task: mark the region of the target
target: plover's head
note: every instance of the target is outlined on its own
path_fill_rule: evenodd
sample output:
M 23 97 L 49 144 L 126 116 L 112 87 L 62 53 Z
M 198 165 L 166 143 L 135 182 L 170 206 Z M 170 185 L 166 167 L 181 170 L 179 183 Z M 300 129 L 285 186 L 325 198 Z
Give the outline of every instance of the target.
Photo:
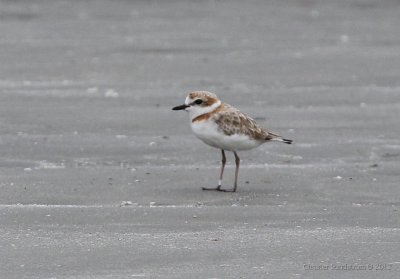
M 211 112 L 221 105 L 221 102 L 215 94 L 210 92 L 204 91 L 196 91 L 189 93 L 185 100 L 185 104 L 171 108 L 174 110 L 185 110 L 189 112 L 192 119 L 200 115 Z

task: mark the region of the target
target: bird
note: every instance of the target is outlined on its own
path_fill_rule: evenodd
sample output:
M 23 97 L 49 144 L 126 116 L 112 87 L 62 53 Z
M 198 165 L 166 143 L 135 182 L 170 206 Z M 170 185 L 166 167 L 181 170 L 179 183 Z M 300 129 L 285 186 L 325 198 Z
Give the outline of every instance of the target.
M 191 129 L 195 136 L 208 145 L 220 149 L 222 156 L 220 174 L 217 187 L 208 188 L 202 186 L 202 190 L 209 191 L 236 192 L 237 187 L 240 159 L 237 153 L 239 151 L 252 149 L 270 141 L 275 141 L 288 144 L 292 144 L 292 140 L 284 138 L 263 128 L 252 118 L 231 105 L 224 103 L 223 104 L 216 94 L 206 91 L 195 91 L 188 94 L 183 105 L 173 107 L 172 110 L 184 110 L 189 113 Z M 232 189 L 226 189 L 222 188 L 222 183 L 226 159 L 225 151 L 230 151 L 234 153 L 236 166 L 234 185 Z

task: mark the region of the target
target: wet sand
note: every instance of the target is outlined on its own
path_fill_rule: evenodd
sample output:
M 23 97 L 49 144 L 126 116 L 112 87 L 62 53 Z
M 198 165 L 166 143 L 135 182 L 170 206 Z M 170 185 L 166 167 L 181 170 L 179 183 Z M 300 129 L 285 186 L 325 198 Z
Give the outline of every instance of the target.
M 400 170 L 400 38 L 398 34 L 400 4 L 394 1 L 254 1 L 243 3 L 239 1 L 115 1 L 0 1 L 0 178 L 0 278 L 370 278 L 395 278 L 400 270 L 399 174 Z M 193 90 L 208 90 L 256 118 L 261 125 L 294 140 L 291 146 L 277 143 L 265 144 L 255 150 L 239 153 L 242 162 L 237 193 L 202 192 L 200 187 L 217 185 L 221 153 L 196 139 L 191 133 L 186 113 L 171 111 L 171 107 L 182 103 L 187 93 Z M 234 172 L 234 155 L 229 154 L 223 186 L 231 188 Z

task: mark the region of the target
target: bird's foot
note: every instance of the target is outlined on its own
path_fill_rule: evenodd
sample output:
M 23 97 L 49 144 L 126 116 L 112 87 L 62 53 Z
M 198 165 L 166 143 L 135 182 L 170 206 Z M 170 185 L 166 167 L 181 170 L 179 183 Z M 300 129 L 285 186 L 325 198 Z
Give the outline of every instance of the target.
M 213 191 L 228 192 L 235 192 L 235 190 L 234 189 L 226 190 L 228 189 L 223 189 L 222 190 L 221 185 L 217 186 L 216 188 L 212 188 L 202 187 L 202 190 L 207 191 Z

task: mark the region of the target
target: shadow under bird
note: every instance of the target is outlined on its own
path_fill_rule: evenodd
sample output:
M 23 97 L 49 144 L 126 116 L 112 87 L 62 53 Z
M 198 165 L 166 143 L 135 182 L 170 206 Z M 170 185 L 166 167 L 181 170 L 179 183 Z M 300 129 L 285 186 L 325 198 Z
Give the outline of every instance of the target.
M 236 192 L 240 160 L 237 151 L 248 150 L 259 146 L 264 143 L 271 141 L 276 141 L 291 144 L 292 140 L 284 138 L 261 127 L 252 118 L 229 105 L 221 102 L 215 94 L 207 91 L 196 91 L 190 93 L 186 98 L 184 104 L 171 109 L 174 110 L 184 110 L 189 112 L 191 128 L 194 134 L 205 143 L 221 150 L 222 158 L 222 162 L 218 186 L 214 188 L 209 188 L 203 187 L 202 190 L 210 190 L 228 192 Z M 221 188 L 225 164 L 226 160 L 225 151 L 231 151 L 234 153 L 236 166 L 235 175 L 234 188 L 229 190 Z

